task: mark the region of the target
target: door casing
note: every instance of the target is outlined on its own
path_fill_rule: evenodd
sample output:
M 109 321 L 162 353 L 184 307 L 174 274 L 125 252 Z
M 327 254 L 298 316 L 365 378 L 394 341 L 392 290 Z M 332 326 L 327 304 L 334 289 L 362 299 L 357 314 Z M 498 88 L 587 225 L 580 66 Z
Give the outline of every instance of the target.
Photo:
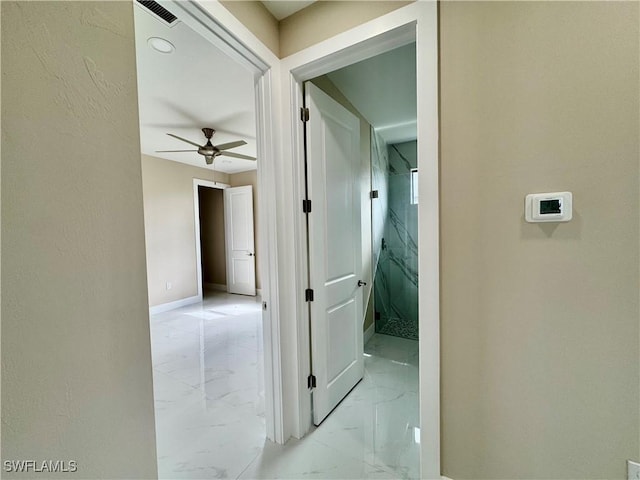
M 287 314 L 280 306 L 284 291 L 280 286 L 279 280 L 286 265 L 286 258 L 278 253 L 278 231 L 282 223 L 278 216 L 279 203 L 278 192 L 270 187 L 278 183 L 275 163 L 278 157 L 279 142 L 273 140 L 277 135 L 279 117 L 275 105 L 280 98 L 279 89 L 274 85 L 273 78 L 278 78 L 280 73 L 280 60 L 265 46 L 236 18 L 218 1 L 181 0 L 165 0 L 166 7 L 183 22 L 254 75 L 256 110 L 256 126 L 257 156 L 260 160 L 257 172 L 258 203 L 262 206 L 257 213 L 257 221 L 262 227 L 258 240 L 260 252 L 264 252 L 258 260 L 262 274 L 261 279 L 264 367 L 266 437 L 282 445 L 290 436 L 285 410 L 287 403 L 282 365 L 280 317 Z
M 199 186 L 223 190 L 229 187 L 229 185 L 223 183 L 195 178 L 193 179 L 194 211 L 194 217 L 196 250 L 196 254 L 197 290 L 197 296 L 199 297 L 199 301 L 203 301 L 203 283 L 202 260 L 201 229 L 199 197 Z
M 293 172 L 294 180 L 290 194 L 295 206 L 304 198 L 304 133 L 299 113 L 303 105 L 303 83 L 313 78 L 415 41 L 416 45 L 417 89 L 418 167 L 421 194 L 418 217 L 419 225 L 419 334 L 421 478 L 440 478 L 440 352 L 439 269 L 439 201 L 438 36 L 437 3 L 428 1 L 416 2 L 329 39 L 283 59 L 281 68 L 282 112 L 283 134 L 282 162 Z M 309 319 L 304 293 L 308 272 L 306 261 L 306 223 L 301 207 L 293 213 L 294 260 L 297 266 L 294 279 L 295 319 L 295 364 L 297 368 L 297 427 L 294 431 L 295 437 L 301 437 L 312 427 L 311 396 L 307 386 L 309 359 Z

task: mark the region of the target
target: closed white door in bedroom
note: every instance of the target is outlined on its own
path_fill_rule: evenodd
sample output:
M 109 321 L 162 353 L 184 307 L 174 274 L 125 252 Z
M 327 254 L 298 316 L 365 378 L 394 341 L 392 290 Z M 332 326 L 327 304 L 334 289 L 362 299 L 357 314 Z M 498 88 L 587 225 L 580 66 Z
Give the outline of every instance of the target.
M 224 193 L 226 254 L 227 258 L 227 289 L 228 293 L 256 296 L 255 271 L 256 267 L 255 263 L 253 201 L 252 185 L 247 186 L 225 188 Z

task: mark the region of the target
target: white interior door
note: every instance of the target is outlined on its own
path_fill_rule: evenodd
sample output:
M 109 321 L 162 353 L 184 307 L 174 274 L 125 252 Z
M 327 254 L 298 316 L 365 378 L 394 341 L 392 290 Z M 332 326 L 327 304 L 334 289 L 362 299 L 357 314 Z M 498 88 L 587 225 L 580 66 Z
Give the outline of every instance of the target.
M 238 187 L 226 188 L 224 192 L 225 226 L 227 278 L 227 291 L 230 293 L 256 296 L 255 279 L 254 219 L 253 214 L 253 198 L 252 185 Z
M 306 129 L 308 190 L 309 198 L 312 202 L 312 210 L 309 216 L 309 236 L 310 278 L 314 296 L 310 309 L 312 370 L 316 378 L 316 386 L 312 393 L 314 422 L 317 426 L 362 378 L 364 373 L 362 289 L 359 285 L 362 270 L 359 166 L 360 162 L 359 143 L 359 119 L 311 83 L 305 85 L 305 101 L 310 114 Z

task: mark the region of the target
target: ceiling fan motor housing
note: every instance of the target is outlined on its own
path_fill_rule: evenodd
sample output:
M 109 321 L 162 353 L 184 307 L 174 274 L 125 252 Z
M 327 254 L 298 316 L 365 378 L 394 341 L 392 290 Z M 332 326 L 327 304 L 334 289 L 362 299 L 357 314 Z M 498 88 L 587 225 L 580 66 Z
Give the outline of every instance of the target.
M 208 156 L 212 156 L 213 157 L 217 156 L 221 153 L 219 149 L 215 146 L 211 144 L 210 140 L 208 140 L 206 144 L 203 146 L 198 148 L 198 153 L 206 157 Z

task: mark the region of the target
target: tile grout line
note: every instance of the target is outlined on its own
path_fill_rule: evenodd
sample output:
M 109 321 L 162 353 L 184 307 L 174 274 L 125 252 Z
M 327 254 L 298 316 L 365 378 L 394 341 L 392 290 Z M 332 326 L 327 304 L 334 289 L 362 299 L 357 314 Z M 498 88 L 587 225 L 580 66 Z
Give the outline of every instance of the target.
M 257 459 L 260 456 L 261 452 L 258 452 L 255 456 L 238 475 L 236 478 L 236 480 L 242 479 L 241 478 L 242 476 Z

